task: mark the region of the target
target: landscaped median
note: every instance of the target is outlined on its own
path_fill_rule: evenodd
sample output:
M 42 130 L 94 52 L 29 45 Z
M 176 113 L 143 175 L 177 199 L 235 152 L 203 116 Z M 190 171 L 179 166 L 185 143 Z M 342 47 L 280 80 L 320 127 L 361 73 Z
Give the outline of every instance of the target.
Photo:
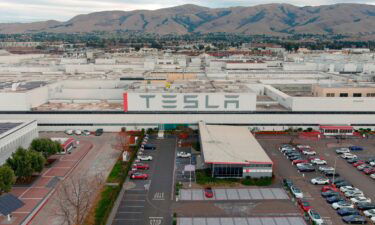
M 91 212 L 94 214 L 94 218 L 89 218 L 93 216 L 89 215 L 88 216 L 85 224 L 90 225 L 102 225 L 106 224 L 106 222 L 111 212 L 117 198 L 118 197 L 124 183 L 131 168 L 132 163 L 135 159 L 137 151 L 139 148 L 144 135 L 143 133 L 136 136 L 139 136 L 137 145 L 130 148 L 132 153 L 129 161 L 125 162 L 120 158 L 113 167 L 108 177 L 107 176 L 106 184 L 103 188 L 98 199 L 95 204 L 92 208 Z

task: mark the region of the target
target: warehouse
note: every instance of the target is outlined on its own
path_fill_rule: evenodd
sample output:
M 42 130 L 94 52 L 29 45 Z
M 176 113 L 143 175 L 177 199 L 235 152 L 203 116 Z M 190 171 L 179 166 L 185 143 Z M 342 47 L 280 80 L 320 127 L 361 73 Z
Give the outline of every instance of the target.
M 38 138 L 38 133 L 37 122 L 36 120 L 28 121 L 0 121 L 0 165 L 4 164 L 6 160 L 10 157 L 12 153 L 16 151 L 18 147 L 28 148 L 30 144 L 33 139 Z
M 199 130 L 202 153 L 202 157 L 206 166 L 211 169 L 212 175 L 213 177 L 224 178 L 244 178 L 249 177 L 253 178 L 268 177 L 272 177 L 272 169 L 273 163 L 269 157 L 248 129 L 247 127 L 239 126 L 207 125 L 203 122 L 199 122 Z

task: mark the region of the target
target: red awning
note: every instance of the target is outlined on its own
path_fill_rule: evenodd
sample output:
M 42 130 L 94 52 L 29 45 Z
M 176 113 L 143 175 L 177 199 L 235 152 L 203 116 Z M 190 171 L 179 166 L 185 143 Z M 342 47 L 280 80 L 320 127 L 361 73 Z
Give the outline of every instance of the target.
M 331 130 L 335 129 L 336 131 L 336 129 L 339 130 L 353 130 L 353 127 L 351 126 L 333 126 L 323 125 L 325 126 L 320 126 L 320 129 Z

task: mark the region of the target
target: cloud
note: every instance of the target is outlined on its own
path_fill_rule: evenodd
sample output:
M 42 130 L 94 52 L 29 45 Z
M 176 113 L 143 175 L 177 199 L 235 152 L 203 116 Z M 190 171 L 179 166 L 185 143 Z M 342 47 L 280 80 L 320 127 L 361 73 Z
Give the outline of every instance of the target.
M 214 8 L 236 6 L 250 6 L 259 4 L 276 3 L 287 3 L 299 6 L 312 5 L 317 5 L 341 3 L 351 3 L 375 4 L 375 0 L 298 0 L 104 0 L 106 1 L 100 0 L 0 0 L 0 22 L 25 22 L 47 20 L 53 19 L 54 20 L 65 21 L 79 14 L 84 14 L 98 11 L 115 10 L 121 10 L 126 11 L 140 9 L 146 9 L 151 10 L 185 4 L 195 4 Z

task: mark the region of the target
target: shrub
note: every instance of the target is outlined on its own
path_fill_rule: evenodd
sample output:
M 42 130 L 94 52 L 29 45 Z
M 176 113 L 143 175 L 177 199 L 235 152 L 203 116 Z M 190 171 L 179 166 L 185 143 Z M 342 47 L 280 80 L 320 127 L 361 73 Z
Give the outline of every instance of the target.
M 0 194 L 4 193 L 5 192 L 9 192 L 11 189 L 15 181 L 15 176 L 13 171 L 9 166 L 5 165 L 4 165 L 0 167 Z
M 62 151 L 62 148 L 60 143 L 47 138 L 37 138 L 39 139 L 34 139 L 30 145 L 30 149 L 39 152 L 41 152 L 46 159 L 48 159 L 50 156 Z

